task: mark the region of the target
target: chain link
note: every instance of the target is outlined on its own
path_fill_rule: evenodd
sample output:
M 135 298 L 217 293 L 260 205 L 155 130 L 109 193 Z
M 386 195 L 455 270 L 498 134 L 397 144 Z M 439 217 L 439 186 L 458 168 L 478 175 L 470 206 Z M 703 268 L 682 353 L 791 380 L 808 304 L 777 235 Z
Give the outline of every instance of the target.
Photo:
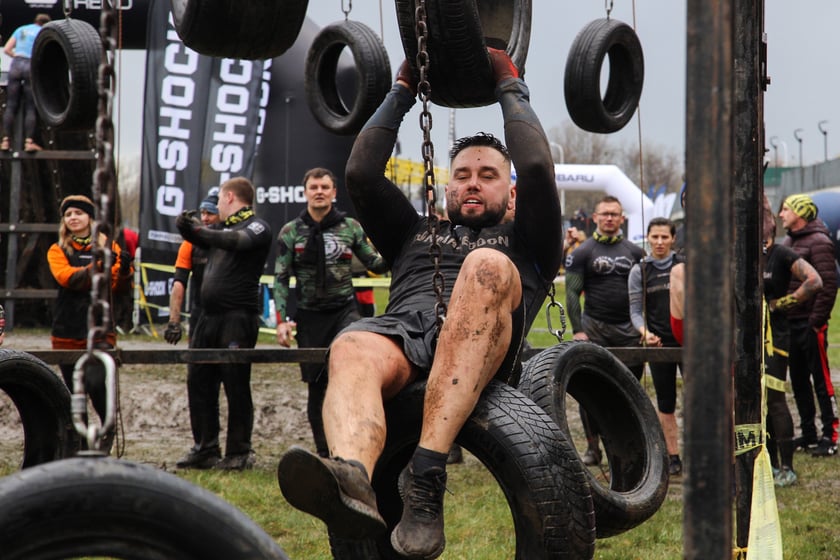
M 347 0 L 347 6 L 345 9 L 345 0 L 341 0 L 341 9 L 344 14 L 346 22 L 349 18 L 350 13 L 352 10 L 352 0 Z
M 605 0 L 606 19 L 609 19 L 614 6 L 614 0 Z
M 115 200 L 116 186 L 116 176 L 114 158 L 114 126 L 112 118 L 115 81 L 114 65 L 116 41 L 111 32 L 116 28 L 116 18 L 113 0 L 106 0 L 102 3 L 99 29 L 103 45 L 102 58 L 98 70 L 98 112 L 95 137 L 97 162 L 93 177 L 92 196 L 96 210 L 91 229 L 91 250 L 94 264 L 91 281 L 91 302 L 88 309 L 87 351 L 76 364 L 74 375 L 73 413 L 75 428 L 89 442 L 89 448 L 95 450 L 103 437 L 114 425 L 116 382 L 113 373 L 116 369 L 113 358 L 108 354 L 96 349 L 96 341 L 105 339 L 111 328 L 111 308 L 110 304 L 112 252 L 111 241 L 114 232 L 108 222 L 111 215 L 111 203 Z M 86 410 L 84 374 L 92 367 L 94 361 L 99 361 L 104 366 L 106 374 L 106 415 L 100 427 L 85 425 L 84 414 Z M 99 242 L 101 235 L 107 240 L 104 244 Z
M 447 311 L 444 299 L 445 281 L 440 269 L 441 249 L 439 241 L 439 217 L 437 213 L 437 198 L 435 186 L 434 163 L 434 147 L 431 138 L 432 116 L 429 110 L 431 91 L 431 86 L 429 80 L 430 58 L 427 47 L 428 39 L 428 30 L 425 0 L 415 0 L 415 13 L 417 44 L 416 64 L 419 71 L 419 80 L 416 88 L 422 104 L 419 120 L 423 136 L 421 148 L 424 166 L 424 180 L 426 199 L 426 211 L 428 222 L 428 233 L 430 240 L 429 254 L 434 266 L 434 272 L 432 281 L 436 299 L 435 306 L 436 325 L 439 332 L 443 325 Z

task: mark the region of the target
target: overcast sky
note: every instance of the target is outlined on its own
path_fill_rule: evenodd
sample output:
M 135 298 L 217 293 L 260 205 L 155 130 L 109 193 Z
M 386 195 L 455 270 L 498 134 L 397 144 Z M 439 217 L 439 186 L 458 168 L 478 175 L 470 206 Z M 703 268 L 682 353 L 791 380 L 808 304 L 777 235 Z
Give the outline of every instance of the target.
M 799 145 L 793 132 L 801 128 L 804 165 L 822 161 L 827 137 L 829 159 L 840 156 L 840 73 L 836 62 L 840 47 L 840 35 L 835 31 L 840 17 L 840 0 L 767 0 L 765 4 L 768 51 L 768 72 L 773 80 L 765 96 L 765 125 L 770 159 L 775 156 L 769 140 L 776 137 L 780 165 L 799 165 Z M 681 155 L 685 146 L 685 57 L 686 3 L 678 0 L 615 0 L 612 17 L 634 25 L 642 43 L 645 59 L 645 84 L 640 106 L 641 121 L 635 119 L 623 130 L 612 135 L 619 142 L 636 144 L 640 129 L 646 146 L 661 146 Z M 547 130 L 569 121 L 563 93 L 563 77 L 568 50 L 577 32 L 591 20 L 605 17 L 605 3 L 597 0 L 582 1 L 532 0 L 532 25 L 526 79 L 531 91 L 532 103 Z M 137 70 L 143 66 L 138 52 L 125 52 L 121 89 L 125 110 L 120 111 L 122 154 L 139 153 L 142 86 L 137 83 Z M 382 33 L 394 71 L 404 57 L 392 0 L 355 0 L 349 17 Z M 502 135 L 501 115 L 497 105 L 483 108 L 455 110 L 457 136 L 486 131 Z M 310 0 L 307 15 L 321 27 L 343 19 L 341 0 Z M 404 156 L 420 160 L 420 134 L 416 107 L 402 125 L 401 140 Z M 438 107 L 433 110 L 435 154 L 446 154 L 450 110 Z M 818 130 L 818 122 L 825 121 L 826 137 Z

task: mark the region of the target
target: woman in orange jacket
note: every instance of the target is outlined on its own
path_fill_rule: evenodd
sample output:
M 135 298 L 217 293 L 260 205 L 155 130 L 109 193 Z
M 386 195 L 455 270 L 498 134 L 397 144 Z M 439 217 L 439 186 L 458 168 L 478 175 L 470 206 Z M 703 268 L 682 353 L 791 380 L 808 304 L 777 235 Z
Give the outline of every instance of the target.
M 61 219 L 58 242 L 52 245 L 48 251 L 47 258 L 51 272 L 59 286 L 55 307 L 51 336 L 52 348 L 82 350 L 87 349 L 88 325 L 88 310 L 91 300 L 91 282 L 94 265 L 92 231 L 92 220 L 94 216 L 94 205 L 88 197 L 81 195 L 70 195 L 63 200 L 60 207 Z M 127 252 L 123 253 L 117 242 L 112 242 L 111 250 L 114 257 L 111 269 L 111 290 L 131 281 L 133 272 L 131 258 Z M 92 372 L 86 379 L 86 390 L 99 417 L 104 420 L 106 409 L 106 397 L 103 371 L 101 376 Z M 93 341 L 98 349 L 114 348 L 116 341 L 112 317 L 109 332 Z M 73 375 L 75 364 L 60 364 L 62 375 L 69 389 L 73 393 Z M 100 233 L 98 241 L 101 247 L 106 241 L 106 236 Z

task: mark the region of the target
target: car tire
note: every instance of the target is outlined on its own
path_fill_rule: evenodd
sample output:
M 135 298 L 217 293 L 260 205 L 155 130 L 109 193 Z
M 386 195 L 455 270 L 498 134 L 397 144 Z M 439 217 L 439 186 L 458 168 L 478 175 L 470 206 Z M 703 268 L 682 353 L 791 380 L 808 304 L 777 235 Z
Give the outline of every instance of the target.
M 98 113 L 98 73 L 103 49 L 100 35 L 90 24 L 80 20 L 63 19 L 50 22 L 42 26 L 33 46 L 31 69 L 32 92 L 36 108 L 44 125 L 68 131 L 94 129 Z
M 283 54 L 294 44 L 300 32 L 308 5 L 308 0 L 245 1 L 239 0 L 171 0 L 171 8 L 176 30 L 185 45 L 201 54 L 215 57 L 253 60 L 274 58 Z
M 520 75 L 524 74 L 530 39 L 532 0 L 504 0 L 493 2 L 479 2 L 475 0 L 426 0 L 428 37 L 427 46 L 431 64 L 430 68 L 431 102 L 442 106 L 455 108 L 487 106 L 497 102 L 492 68 L 486 48 L 491 47 L 505 50 L 510 56 Z M 398 24 L 406 58 L 416 72 L 418 46 L 414 0 L 395 0 Z
M 644 76 L 644 61 L 642 47 L 634 30 L 627 24 L 614 19 L 599 19 L 591 22 L 580 31 L 572 43 L 565 68 L 564 89 L 567 109 L 572 120 L 582 129 L 597 133 L 611 133 L 622 129 L 635 114 L 642 92 Z M 605 94 L 601 96 L 601 73 L 604 60 L 609 57 L 609 76 Z
M 628 368 L 604 348 L 589 342 L 573 341 L 560 343 L 543 351 L 524 363 L 519 389 L 550 415 L 564 434 L 570 435 L 566 412 L 566 395 L 573 397 L 598 424 L 609 470 L 609 487 L 600 482 L 593 471 L 587 470 L 595 511 L 597 538 L 616 535 L 638 526 L 658 511 L 667 494 L 669 478 L 667 450 L 658 417 L 650 398 Z
M 484 390 L 474 410 L 456 439 L 456 443 L 476 457 L 497 480 L 509 504 L 516 535 L 516 560 L 562 558 L 589 559 L 594 555 L 595 532 L 593 508 L 583 467 L 572 448 L 549 417 L 529 399 L 516 390 L 495 379 Z M 426 383 L 414 383 L 385 405 L 388 430 L 385 448 L 374 470 L 372 481 L 377 497 L 379 510 L 391 530 L 400 521 L 403 505 L 397 489 L 397 479 L 418 445 Z M 390 546 L 389 533 L 377 542 L 381 559 L 400 559 Z M 364 553 L 369 557 L 369 548 L 363 548 Z
M 384 99 L 392 84 L 391 68 L 386 48 L 376 33 L 367 26 L 359 22 L 347 20 L 327 26 L 320 31 L 311 44 L 305 64 L 305 90 L 307 102 L 314 117 L 323 127 L 337 134 L 345 135 L 356 134 Z M 353 103 L 349 104 L 343 99 L 338 82 L 338 67 L 339 59 L 346 46 L 351 51 L 355 64 L 355 87 Z
M 0 479 L 0 547 L 4 560 L 69 557 L 166 558 L 196 559 L 217 558 L 251 558 L 287 560 L 286 554 L 262 529 L 241 511 L 212 493 L 173 475 L 152 467 L 106 458 L 74 458 L 38 466 Z
M 24 450 L 21 468 L 27 468 L 73 455 L 79 449 L 80 439 L 73 425 L 70 405 L 71 395 L 63 380 L 41 360 L 27 353 L 3 348 L 0 352 L 0 390 L 6 393 L 18 410 L 24 435 Z

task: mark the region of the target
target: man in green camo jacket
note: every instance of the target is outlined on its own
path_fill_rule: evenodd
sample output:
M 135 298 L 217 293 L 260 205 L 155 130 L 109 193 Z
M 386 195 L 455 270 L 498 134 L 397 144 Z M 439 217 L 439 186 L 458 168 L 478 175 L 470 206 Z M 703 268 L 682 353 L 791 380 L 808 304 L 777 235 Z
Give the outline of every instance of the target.
M 303 181 L 307 208 L 295 219 L 284 226 L 279 233 L 275 274 L 274 294 L 277 317 L 277 341 L 281 346 L 290 347 L 293 330 L 297 329 L 296 340 L 300 348 L 327 347 L 341 329 L 360 318 L 352 283 L 351 261 L 354 254 L 368 270 L 377 273 L 385 272 L 388 266 L 368 240 L 359 222 L 336 209 L 333 204 L 336 194 L 336 178 L 330 170 L 323 168 L 313 168 L 306 172 Z M 324 363 L 300 363 L 302 380 L 308 384 L 307 412 L 318 454 L 325 457 L 329 455 L 324 435 L 321 411 L 327 384 Z M 295 276 L 296 309 L 293 320 L 286 316 L 290 276 Z

